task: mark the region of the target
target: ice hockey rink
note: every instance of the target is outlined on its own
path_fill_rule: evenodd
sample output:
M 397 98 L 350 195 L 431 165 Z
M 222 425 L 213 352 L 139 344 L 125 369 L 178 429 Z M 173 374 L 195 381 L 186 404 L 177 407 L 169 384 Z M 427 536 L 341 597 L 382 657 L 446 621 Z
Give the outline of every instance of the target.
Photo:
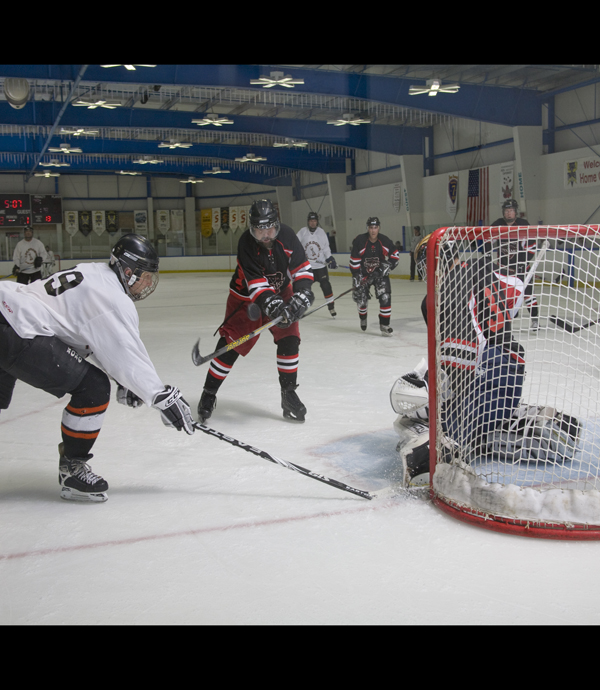
M 369 501 L 284 468 L 201 432 L 192 436 L 164 427 L 156 409 L 121 407 L 113 396 L 90 466 L 110 483 L 108 502 L 81 505 L 60 499 L 57 478 L 61 412 L 66 403 L 18 382 L 10 409 L 0 414 L 3 453 L 0 468 L 1 545 L 0 550 L 0 625 L 587 625 L 600 623 L 600 594 L 597 586 L 600 543 L 541 540 L 495 533 L 459 522 L 439 511 L 427 498 L 402 493 Z M 371 299 L 368 331 L 360 331 L 355 303 L 348 294 L 336 302 L 338 317 L 332 320 L 326 307 L 302 320 L 298 395 L 309 410 L 304 424 L 282 419 L 273 338 L 264 331 L 248 357 L 239 359 L 219 393 L 217 407 L 208 426 L 290 462 L 372 493 L 387 488 L 396 468 L 394 418 L 388 395 L 396 378 L 411 369 L 426 352 L 426 329 L 420 311 L 424 283 L 392 280 L 392 338 L 381 337 L 377 323 L 377 302 Z M 223 319 L 229 273 L 164 273 L 155 294 L 138 306 L 143 340 L 164 383 L 180 387 L 195 413 L 208 365 L 194 367 L 190 351 L 199 336 L 202 355 L 214 352 L 218 338 L 212 335 Z M 351 287 L 349 275 L 331 278 L 336 296 Z M 315 307 L 324 302 L 320 289 L 315 286 Z

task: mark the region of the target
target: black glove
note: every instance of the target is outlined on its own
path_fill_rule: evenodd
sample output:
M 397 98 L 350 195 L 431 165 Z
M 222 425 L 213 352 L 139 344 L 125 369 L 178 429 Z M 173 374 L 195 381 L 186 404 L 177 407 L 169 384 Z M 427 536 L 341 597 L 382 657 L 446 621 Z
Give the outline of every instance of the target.
M 117 384 L 117 403 L 125 405 L 135 408 L 142 406 L 144 404 L 142 399 L 137 396 L 136 394 L 122 386 L 121 384 Z
M 326 261 L 328 268 L 333 269 L 337 269 L 337 263 L 334 257 L 330 256 Z
M 14 264 L 11 274 L 16 276 L 20 271 L 19 266 L 15 265 Z
M 300 319 L 304 315 L 307 310 L 313 303 L 315 298 L 311 290 L 300 290 L 294 294 L 287 305 L 287 310 L 290 322 L 294 322 Z
M 43 262 L 42 257 L 38 256 L 36 256 L 36 257 L 34 260 L 34 266 L 35 268 L 39 268 L 41 267 Z
M 180 390 L 171 386 L 166 386 L 164 391 L 156 395 L 153 401 L 152 406 L 160 410 L 163 423 L 167 426 L 175 427 L 178 431 L 183 429 L 187 434 L 192 435 L 195 431 L 194 422 L 189 405 L 181 395 Z
M 275 319 L 284 314 L 286 305 L 283 300 L 279 295 L 274 294 L 269 296 L 264 300 L 262 308 L 264 313 L 271 319 Z

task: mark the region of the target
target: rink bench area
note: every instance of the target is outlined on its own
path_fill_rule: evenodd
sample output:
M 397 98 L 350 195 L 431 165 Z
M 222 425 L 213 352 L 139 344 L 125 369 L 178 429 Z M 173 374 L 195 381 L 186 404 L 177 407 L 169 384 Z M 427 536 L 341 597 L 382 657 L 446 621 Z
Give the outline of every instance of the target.
M 215 256 L 194 256 L 160 257 L 160 272 L 233 272 L 236 267 L 236 255 L 217 255 Z M 392 278 L 407 278 L 410 273 L 410 252 L 402 252 L 398 266 L 390 276 Z M 108 261 L 108 257 L 92 258 L 85 258 L 81 257 L 72 259 L 60 258 L 60 269 L 64 270 L 72 267 L 79 263 Z M 349 265 L 350 254 L 333 254 L 339 267 L 329 272 L 333 275 L 342 275 L 349 274 L 349 270 L 345 268 Z M 14 262 L 2 261 L 0 265 L 0 276 L 5 277 L 11 274 Z

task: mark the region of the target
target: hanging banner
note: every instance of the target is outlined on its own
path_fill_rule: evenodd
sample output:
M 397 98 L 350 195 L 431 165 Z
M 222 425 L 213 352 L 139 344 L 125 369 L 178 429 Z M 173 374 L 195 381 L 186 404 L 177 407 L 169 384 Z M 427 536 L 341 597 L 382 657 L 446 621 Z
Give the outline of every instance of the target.
M 92 230 L 92 216 L 91 212 L 87 211 L 80 211 L 79 214 L 79 230 L 86 238 Z
M 501 177 L 500 200 L 500 206 L 505 201 L 513 198 L 514 182 L 514 165 L 512 164 L 501 166 Z
M 148 214 L 147 210 L 134 210 L 134 229 L 136 233 L 147 233 L 148 229 Z
M 227 233 L 230 228 L 229 221 L 229 207 L 221 207 L 221 228 L 225 234 Z
M 449 174 L 448 176 L 446 202 L 446 210 L 452 219 L 456 217 L 458 206 L 458 174 Z
M 212 208 L 212 223 L 211 225 L 213 232 L 217 233 L 220 229 L 221 223 L 221 208 Z
M 239 218 L 238 220 L 239 224 L 239 228 L 244 232 L 248 227 L 248 222 L 249 216 L 250 206 L 244 206 L 238 208 Z
M 118 220 L 118 213 L 115 211 L 106 211 L 106 228 L 109 234 L 113 234 L 117 232 L 119 227 Z
M 229 207 L 229 224 L 233 234 L 239 229 L 239 209 L 236 205 L 236 207 Z
M 170 226 L 170 212 L 167 210 L 156 210 L 156 220 L 157 230 L 164 234 L 169 230 Z
M 212 209 L 201 209 L 201 233 L 203 237 L 209 237 L 213 234 L 212 223 Z
M 184 211 L 181 209 L 174 209 L 176 210 L 171 210 L 170 215 L 171 229 L 176 232 L 180 232 L 184 230 Z
M 94 232 L 99 236 L 105 231 L 105 211 L 92 211 L 93 227 Z
M 402 187 L 400 183 L 395 183 L 393 189 L 393 206 L 396 213 L 399 213 L 400 211 L 402 192 Z
M 74 236 L 79 230 L 79 226 L 78 211 L 66 211 L 64 215 L 64 220 L 65 228 L 67 232 L 70 236 Z

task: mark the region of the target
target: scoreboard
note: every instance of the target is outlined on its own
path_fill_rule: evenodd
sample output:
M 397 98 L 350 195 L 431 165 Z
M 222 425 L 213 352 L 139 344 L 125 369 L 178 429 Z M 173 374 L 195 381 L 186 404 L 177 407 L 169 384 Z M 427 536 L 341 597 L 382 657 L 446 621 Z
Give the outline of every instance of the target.
M 56 195 L 4 194 L 0 194 L 0 227 L 20 227 L 32 224 L 54 224 L 63 222 L 62 205 L 62 200 L 60 196 Z

